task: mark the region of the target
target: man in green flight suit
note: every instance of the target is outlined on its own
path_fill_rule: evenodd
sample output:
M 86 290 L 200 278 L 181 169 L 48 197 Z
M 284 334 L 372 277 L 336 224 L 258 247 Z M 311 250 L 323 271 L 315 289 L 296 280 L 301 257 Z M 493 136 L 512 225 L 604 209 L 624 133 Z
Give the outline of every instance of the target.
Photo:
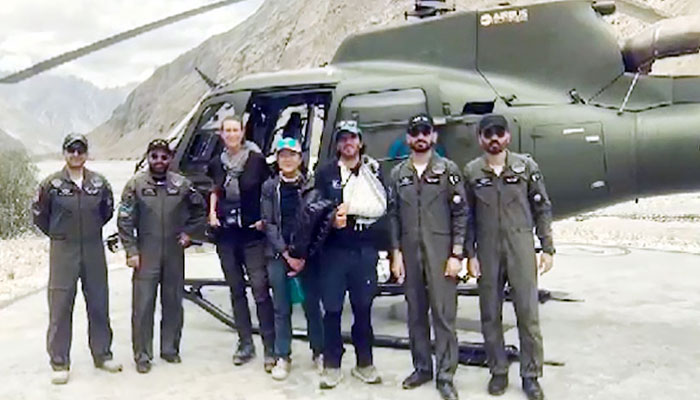
M 432 347 L 430 337 L 429 309 L 432 317 L 432 326 L 435 334 L 436 386 L 443 400 L 458 399 L 458 394 L 453 384 L 453 378 L 458 362 L 458 345 L 455 328 L 457 301 L 457 276 L 460 271 L 467 223 L 467 214 L 464 187 L 459 169 L 455 163 L 438 155 L 433 149 L 438 139 L 431 116 L 420 114 L 410 119 L 407 131 L 407 142 L 411 148 L 411 157 L 392 168 L 389 193 L 389 221 L 391 229 L 392 254 L 392 272 L 400 284 L 405 282 L 405 295 L 408 306 L 408 321 L 410 344 L 414 367 L 414 372 L 404 380 L 402 385 L 404 389 L 413 389 L 433 379 Z
M 529 399 L 543 399 L 544 395 L 537 379 L 542 376 L 543 353 L 538 311 L 538 270 L 543 274 L 552 268 L 554 251 L 551 226 L 551 206 L 538 165 L 530 157 L 507 150 L 511 138 L 507 121 L 502 115 L 490 114 L 483 117 L 479 125 L 478 141 L 486 154 L 471 161 L 464 167 L 464 177 L 467 190 L 467 200 L 471 215 L 465 248 L 469 257 L 468 268 L 471 276 L 480 276 L 479 287 L 481 321 L 490 371 L 492 376 L 487 389 L 491 395 L 502 395 L 508 386 L 508 362 L 505 350 L 502 323 L 502 311 L 504 288 L 506 281 L 510 285 L 520 339 L 520 372 L 523 388 Z M 533 226 L 540 241 L 543 252 L 537 264 L 536 259 Z
M 205 202 L 202 196 L 185 177 L 167 170 L 173 155 L 166 140 L 156 139 L 149 143 L 147 153 L 149 168 L 133 177 L 127 184 L 123 192 L 117 221 L 120 239 L 126 251 L 127 265 L 133 269 L 132 316 L 132 343 L 137 372 L 148 373 L 151 367 L 155 304 L 158 285 L 160 285 L 162 311 L 161 324 L 160 357 L 170 363 L 181 363 L 179 348 L 183 323 L 184 248 L 190 246 L 192 238 L 203 233 L 206 220 Z
M 70 352 L 72 333 L 72 315 L 79 278 L 87 307 L 89 343 L 94 364 L 98 368 L 112 372 L 120 372 L 123 366 L 112 360 L 112 331 L 110 326 L 107 269 L 101 229 L 113 216 L 113 195 L 110 185 L 103 176 L 84 167 L 87 158 L 88 142 L 84 135 L 70 134 L 63 140 L 63 154 L 67 163 L 63 169 L 47 177 L 40 185 L 32 205 L 34 224 L 50 238 L 50 267 L 48 293 L 49 307 L 49 326 L 47 336 L 47 347 L 53 372 L 51 381 L 55 384 L 66 384 L 69 378 Z

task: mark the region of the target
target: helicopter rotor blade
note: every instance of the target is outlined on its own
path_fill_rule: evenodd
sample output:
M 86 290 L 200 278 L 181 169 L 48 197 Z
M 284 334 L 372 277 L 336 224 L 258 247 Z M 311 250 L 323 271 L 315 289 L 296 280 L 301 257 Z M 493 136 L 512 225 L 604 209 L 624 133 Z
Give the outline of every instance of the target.
M 10 84 L 19 82 L 54 68 L 65 63 L 69 62 L 118 43 L 148 32 L 174 23 L 209 11 L 243 1 L 244 0 L 223 0 L 173 15 L 109 37 L 98 41 L 75 50 L 64 53 L 36 64 L 30 67 L 6 76 L 0 79 L 0 84 Z

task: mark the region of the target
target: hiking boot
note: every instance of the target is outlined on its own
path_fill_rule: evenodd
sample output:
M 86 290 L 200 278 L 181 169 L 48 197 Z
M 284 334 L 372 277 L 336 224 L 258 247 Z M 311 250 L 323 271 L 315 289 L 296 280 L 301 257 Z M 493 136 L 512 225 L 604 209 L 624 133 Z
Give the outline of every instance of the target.
M 233 364 L 239 366 L 244 364 L 251 360 L 255 355 L 255 349 L 253 343 L 239 343 L 236 351 L 233 356 Z

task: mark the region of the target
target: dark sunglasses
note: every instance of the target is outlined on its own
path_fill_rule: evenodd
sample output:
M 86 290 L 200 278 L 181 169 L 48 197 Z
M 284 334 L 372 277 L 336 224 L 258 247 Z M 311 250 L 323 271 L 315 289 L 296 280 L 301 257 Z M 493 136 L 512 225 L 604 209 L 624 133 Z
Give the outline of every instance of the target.
M 421 135 L 426 136 L 430 136 L 432 132 L 433 131 L 431 131 L 427 129 L 413 129 L 415 130 L 410 130 L 408 133 L 410 137 L 416 138 L 420 136 Z
M 506 133 L 507 133 L 506 130 L 502 129 L 488 129 L 486 130 L 481 132 L 481 136 L 485 138 L 486 139 L 491 139 L 495 137 L 501 138 L 505 137 Z
M 150 153 L 152 154 L 149 154 L 149 159 L 153 161 L 166 161 L 170 160 L 171 156 L 168 154 L 162 154 L 158 155 L 154 153 Z
M 77 145 L 72 145 L 66 148 L 65 151 L 70 154 L 76 153 L 80 155 L 84 154 L 87 152 L 87 148 L 84 146 L 79 144 Z

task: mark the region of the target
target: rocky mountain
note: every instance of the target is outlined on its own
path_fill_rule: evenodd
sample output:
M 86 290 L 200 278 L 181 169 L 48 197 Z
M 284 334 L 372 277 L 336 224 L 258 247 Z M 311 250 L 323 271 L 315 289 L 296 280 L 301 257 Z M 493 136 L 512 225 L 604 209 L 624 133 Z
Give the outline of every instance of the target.
M 127 95 L 135 86 L 101 89 L 86 81 L 73 77 L 44 74 L 18 84 L 0 86 L 0 128 L 12 133 L 25 143 L 31 144 L 37 141 L 46 142 L 51 150 L 55 152 L 56 146 L 66 134 L 73 132 L 87 133 L 108 119 L 116 107 L 124 101 Z M 39 150 L 28 146 L 33 153 Z
M 208 39 L 199 46 L 158 69 L 150 78 L 135 89 L 107 122 L 96 129 L 92 134 L 99 146 L 98 151 L 111 156 L 127 156 L 139 154 L 151 138 L 166 135 L 187 113 L 208 88 L 196 73 L 193 67 L 198 67 L 217 81 L 228 80 L 247 73 L 318 66 L 329 61 L 340 43 L 349 35 L 374 26 L 397 24 L 404 22 L 404 12 L 413 8 L 414 0 L 327 0 L 323 1 L 305 0 L 274 1 L 267 0 L 253 16 L 230 31 Z M 670 16 L 700 12 L 700 0 L 622 0 L 656 7 Z M 649 24 L 645 21 L 619 14 L 608 19 L 620 40 L 635 34 Z M 467 10 L 500 4 L 503 0 L 455 0 L 457 10 Z M 700 74 L 700 57 L 684 60 L 685 68 Z M 664 62 L 660 72 L 675 72 L 679 64 L 671 62 L 668 67 Z M 511 4 L 533 3 L 533 0 L 511 1 Z
M 0 96 L 0 130 L 2 130 L 4 135 L 0 140 L 0 145 L 11 142 L 20 142 L 31 154 L 40 154 L 49 152 L 57 148 L 59 142 L 57 138 L 50 134 L 50 129 L 46 126 L 36 121 L 33 117 L 23 110 L 7 102 Z

